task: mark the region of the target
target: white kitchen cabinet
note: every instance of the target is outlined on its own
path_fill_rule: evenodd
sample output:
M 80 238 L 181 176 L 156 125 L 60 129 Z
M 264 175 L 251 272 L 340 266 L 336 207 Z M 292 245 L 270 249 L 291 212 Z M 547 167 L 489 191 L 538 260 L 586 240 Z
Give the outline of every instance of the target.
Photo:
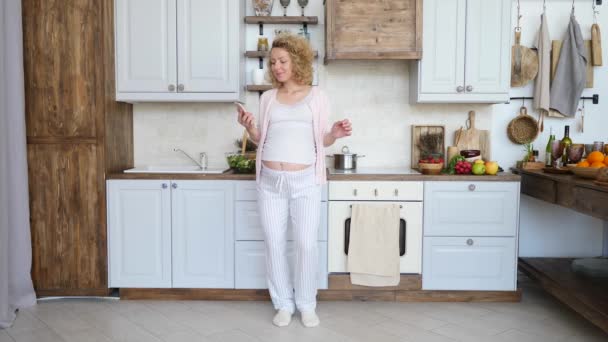
M 264 241 L 237 241 L 235 249 L 235 288 L 240 289 L 263 289 L 267 288 L 266 273 L 266 261 Z M 317 283 L 318 289 L 328 289 L 327 264 L 327 241 L 318 241 L 319 260 L 317 278 Z M 290 267 L 292 273 L 294 269 L 294 254 L 295 250 L 293 241 L 288 241 L 286 253 Z
M 411 63 L 410 90 L 410 103 L 497 103 L 509 101 L 510 73 L 511 1 L 507 0 L 424 0 L 423 5 L 423 58 L 416 63 Z
M 242 289 L 256 289 L 267 288 L 264 240 L 264 236 L 257 205 L 256 181 L 237 181 L 236 185 L 235 204 L 235 234 L 236 238 L 235 257 L 235 288 Z M 326 289 L 328 285 L 328 275 L 327 271 L 328 249 L 327 245 L 328 233 L 328 225 L 327 186 L 323 186 L 321 196 L 321 210 L 317 241 L 319 250 L 318 289 Z M 290 264 L 290 269 L 293 270 L 293 229 L 289 223 L 287 235 L 287 254 Z
M 168 180 L 113 180 L 107 182 L 108 257 L 109 263 L 109 287 L 166 288 L 171 287 L 171 194 Z
M 211 3 L 204 0 L 115 0 L 116 68 L 116 100 L 125 102 L 192 101 L 226 102 L 243 99 L 244 69 L 244 23 L 242 19 L 245 2 L 238 0 L 218 0 Z
M 108 204 L 108 227 L 109 287 L 147 287 L 234 288 L 234 184 L 229 181 L 110 180 L 107 182 Z
M 424 231 L 424 236 L 513 236 L 517 235 L 519 199 L 519 182 L 425 182 Z
M 512 291 L 516 290 L 516 238 L 472 237 L 425 237 L 423 245 L 423 290 L 479 290 Z
M 517 249 L 519 218 L 519 182 L 509 182 L 487 181 L 475 182 L 458 181 L 454 182 L 424 182 L 424 222 L 422 286 L 424 290 L 479 290 L 512 291 L 516 290 Z
M 232 288 L 234 284 L 234 221 L 233 217 L 234 205 L 233 185 L 231 181 L 172 181 L 172 264 L 173 288 Z
M 258 208 L 257 201 L 236 201 L 235 208 L 236 240 L 264 240 L 264 234 L 260 219 Z M 318 232 L 318 241 L 327 241 L 327 210 L 328 212 L 327 202 L 322 202 Z M 293 240 L 293 229 L 291 224 L 288 225 L 287 238 L 289 240 Z

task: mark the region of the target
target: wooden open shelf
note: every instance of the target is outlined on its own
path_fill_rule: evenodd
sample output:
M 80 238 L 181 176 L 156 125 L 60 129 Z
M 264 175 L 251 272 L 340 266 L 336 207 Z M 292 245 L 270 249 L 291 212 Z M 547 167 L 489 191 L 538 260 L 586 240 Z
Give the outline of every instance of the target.
M 250 24 L 318 24 L 318 16 L 245 16 L 245 23 Z
M 272 89 L 272 85 L 247 85 L 246 88 L 247 91 L 254 91 L 261 92 Z
M 247 58 L 264 58 L 268 57 L 269 53 L 268 51 L 247 51 L 246 50 L 245 55 Z M 318 52 L 316 49 L 313 53 L 314 57 L 316 57 L 318 56 Z
M 603 330 L 608 334 L 608 279 L 594 278 L 590 278 L 579 275 L 573 272 L 570 266 L 573 258 L 519 258 L 519 269 L 528 276 L 539 283 L 542 288 L 554 296 L 563 303 Z

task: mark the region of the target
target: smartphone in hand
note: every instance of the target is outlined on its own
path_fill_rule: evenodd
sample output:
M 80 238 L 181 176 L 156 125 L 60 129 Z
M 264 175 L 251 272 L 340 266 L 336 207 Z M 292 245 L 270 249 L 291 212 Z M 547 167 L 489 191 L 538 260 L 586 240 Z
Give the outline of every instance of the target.
M 243 113 L 243 114 L 247 112 L 247 111 L 242 102 L 236 101 L 235 100 L 234 104 L 237 105 L 238 109 L 239 107 L 240 109 Z

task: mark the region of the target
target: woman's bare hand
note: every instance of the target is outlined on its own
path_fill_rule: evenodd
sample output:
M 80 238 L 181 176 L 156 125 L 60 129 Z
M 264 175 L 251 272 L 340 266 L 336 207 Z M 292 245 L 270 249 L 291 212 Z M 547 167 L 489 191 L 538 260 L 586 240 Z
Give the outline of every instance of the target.
M 351 122 L 347 119 L 342 119 L 344 120 L 337 121 L 334 123 L 332 127 L 330 132 L 331 136 L 335 139 L 344 138 L 342 137 L 350 136 L 352 133 L 352 126 Z

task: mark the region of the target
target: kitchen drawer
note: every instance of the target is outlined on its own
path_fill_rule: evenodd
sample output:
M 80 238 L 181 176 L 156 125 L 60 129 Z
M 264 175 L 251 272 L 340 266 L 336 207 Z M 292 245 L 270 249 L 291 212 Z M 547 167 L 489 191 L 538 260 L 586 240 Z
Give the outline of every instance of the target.
M 423 182 L 415 181 L 405 181 L 401 182 L 393 181 L 331 181 L 329 184 L 329 200 L 380 200 L 403 201 L 422 201 L 423 197 Z
M 514 291 L 516 287 L 516 238 L 446 237 L 425 237 L 423 244 L 423 265 L 422 280 L 423 290 L 481 290 Z
M 257 196 L 256 181 L 236 181 L 236 201 L 257 201 Z M 322 188 L 321 201 L 327 201 L 327 187 L 325 184 Z
M 424 236 L 516 236 L 518 224 L 519 192 L 519 182 L 425 182 L 424 200 Z
M 236 181 L 236 190 L 235 199 L 238 201 L 257 201 L 257 196 L 256 181 Z
M 260 220 L 257 203 L 256 201 L 236 201 L 235 208 L 236 240 L 264 240 L 264 235 Z M 321 202 L 321 214 L 318 232 L 318 240 L 323 241 L 327 241 L 327 202 Z M 289 224 L 287 236 L 287 240 L 293 240 L 293 236 L 291 224 Z
M 237 241 L 235 248 L 235 288 L 240 289 L 267 289 L 266 272 L 265 246 L 263 241 Z M 318 242 L 319 262 L 317 278 L 318 289 L 328 289 L 327 259 L 327 242 Z M 289 261 L 290 273 L 293 279 L 294 265 L 294 246 L 293 242 L 287 242 L 287 256 Z

